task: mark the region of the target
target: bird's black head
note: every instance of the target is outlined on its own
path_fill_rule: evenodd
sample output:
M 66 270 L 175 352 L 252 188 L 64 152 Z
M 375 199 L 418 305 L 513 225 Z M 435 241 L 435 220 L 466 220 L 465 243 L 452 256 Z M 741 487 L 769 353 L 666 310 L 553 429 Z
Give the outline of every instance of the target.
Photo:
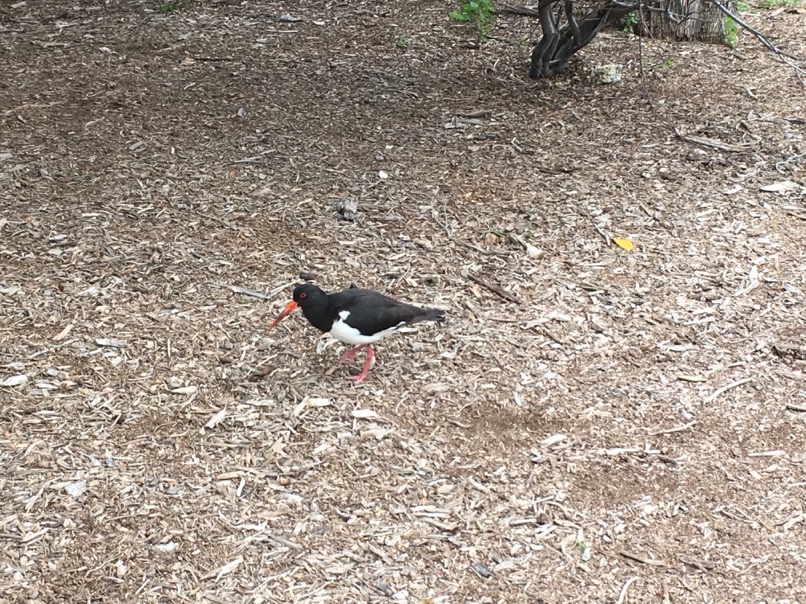
M 333 317 L 329 311 L 330 302 L 328 294 L 317 286 L 311 283 L 305 283 L 297 286 L 294 290 L 292 304 L 300 308 L 308 321 L 315 327 L 324 332 L 330 331 L 333 323 Z
M 319 304 L 327 304 L 327 294 L 320 288 L 314 284 L 310 283 L 304 283 L 296 286 L 293 292 L 293 300 L 302 308 L 315 306 Z
M 327 324 L 326 310 L 328 306 L 328 297 L 326 293 L 317 286 L 311 283 L 304 283 L 297 286 L 293 292 L 293 299 L 287 303 L 282 311 L 270 324 L 268 329 L 272 329 L 277 326 L 282 319 L 290 314 L 297 308 L 301 308 L 305 316 L 315 326 L 324 331 L 329 331 L 331 324 Z

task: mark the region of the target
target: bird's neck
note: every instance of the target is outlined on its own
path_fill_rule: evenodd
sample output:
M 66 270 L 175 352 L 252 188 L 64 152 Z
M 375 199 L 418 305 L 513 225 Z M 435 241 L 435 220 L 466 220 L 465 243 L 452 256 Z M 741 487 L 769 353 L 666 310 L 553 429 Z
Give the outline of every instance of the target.
M 303 312 L 308 321 L 316 328 L 323 332 L 329 332 L 332 327 L 333 318 L 328 311 L 328 305 L 317 305 L 303 308 Z

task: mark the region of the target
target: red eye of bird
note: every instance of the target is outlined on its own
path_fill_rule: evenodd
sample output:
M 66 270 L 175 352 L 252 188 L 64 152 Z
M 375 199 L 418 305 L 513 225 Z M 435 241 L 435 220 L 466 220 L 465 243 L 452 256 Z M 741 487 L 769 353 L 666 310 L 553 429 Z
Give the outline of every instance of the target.
M 300 298 L 303 299 L 307 297 L 307 293 L 303 292 L 302 291 L 299 295 Z

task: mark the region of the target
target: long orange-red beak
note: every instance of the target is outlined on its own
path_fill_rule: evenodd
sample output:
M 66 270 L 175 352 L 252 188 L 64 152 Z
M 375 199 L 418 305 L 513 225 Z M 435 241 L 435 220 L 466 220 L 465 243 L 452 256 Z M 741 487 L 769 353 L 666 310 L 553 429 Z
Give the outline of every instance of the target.
M 295 310 L 298 306 L 297 302 L 292 300 L 285 307 L 279 315 L 269 324 L 268 329 L 270 330 L 277 326 L 281 320 Z

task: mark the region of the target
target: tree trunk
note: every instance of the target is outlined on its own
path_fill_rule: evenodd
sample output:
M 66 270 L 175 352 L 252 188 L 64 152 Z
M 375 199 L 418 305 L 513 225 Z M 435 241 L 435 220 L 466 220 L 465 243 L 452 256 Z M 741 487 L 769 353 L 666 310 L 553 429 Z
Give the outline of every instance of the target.
M 540 0 L 537 11 L 532 11 L 540 20 L 542 35 L 541 39 L 532 49 L 529 76 L 534 79 L 547 78 L 565 71 L 568 67 L 572 56 L 579 50 L 589 44 L 603 27 L 615 17 L 615 11 L 608 7 L 591 11 L 578 21 L 573 14 L 574 0 L 564 0 L 564 16 L 565 25 L 558 27 L 559 17 L 553 16 L 552 7 L 557 0 Z
M 693 40 L 714 43 L 722 42 L 724 37 L 724 16 L 711 0 L 649 0 L 640 17 L 641 25 L 641 33 L 664 39 Z
M 542 36 L 532 50 L 529 76 L 534 79 L 547 78 L 566 71 L 573 55 L 592 41 L 603 27 L 612 22 L 617 22 L 630 15 L 630 25 L 637 25 L 636 33 L 660 38 L 693 40 L 711 42 L 724 42 L 726 33 L 724 16 L 711 0 L 604 0 L 583 3 L 584 16 L 578 19 L 575 14 L 575 0 L 539 0 L 537 8 L 525 7 L 505 7 L 500 13 L 537 18 L 540 23 Z M 721 0 L 728 3 L 732 9 L 732 0 Z

